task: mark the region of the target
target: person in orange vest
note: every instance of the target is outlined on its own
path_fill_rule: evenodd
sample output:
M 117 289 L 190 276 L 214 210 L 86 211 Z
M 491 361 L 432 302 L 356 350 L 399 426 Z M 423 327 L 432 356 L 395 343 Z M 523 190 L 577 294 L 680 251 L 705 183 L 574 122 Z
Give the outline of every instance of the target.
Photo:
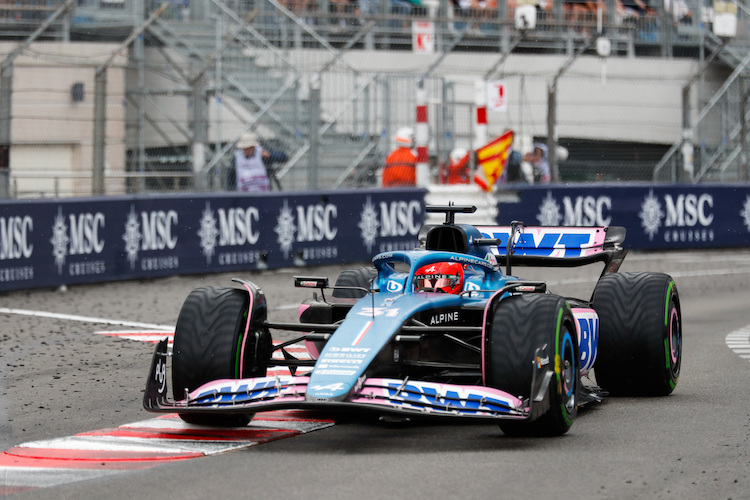
M 385 162 L 382 177 L 382 187 L 416 187 L 416 167 L 417 159 L 415 153 L 411 150 L 414 146 L 414 129 L 405 127 L 398 130 L 395 137 L 395 141 L 397 145 L 396 149 L 389 154 Z
M 455 148 L 451 151 L 450 158 L 447 170 L 447 184 L 469 184 L 471 180 L 470 174 L 469 153 L 465 148 Z

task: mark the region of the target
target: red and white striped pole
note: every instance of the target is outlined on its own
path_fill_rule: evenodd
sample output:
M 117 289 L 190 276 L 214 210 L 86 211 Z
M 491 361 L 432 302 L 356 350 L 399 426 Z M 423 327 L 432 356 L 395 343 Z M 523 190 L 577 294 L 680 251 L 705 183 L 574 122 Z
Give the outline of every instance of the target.
M 416 115 L 415 144 L 417 152 L 416 177 L 416 185 L 419 187 L 426 187 L 429 183 L 429 165 L 428 146 L 429 138 L 428 115 L 426 92 L 423 82 L 420 81 L 417 86 L 416 99 Z
M 486 106 L 487 100 L 487 96 L 486 83 L 482 80 L 475 80 L 475 98 L 476 112 L 475 135 L 475 141 L 473 149 L 476 150 L 486 145 L 488 141 L 487 120 L 487 110 Z

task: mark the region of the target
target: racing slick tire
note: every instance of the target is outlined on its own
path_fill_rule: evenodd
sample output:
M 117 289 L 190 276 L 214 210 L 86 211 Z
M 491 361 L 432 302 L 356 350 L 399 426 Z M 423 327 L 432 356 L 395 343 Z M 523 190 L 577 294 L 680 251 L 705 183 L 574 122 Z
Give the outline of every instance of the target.
M 265 376 L 268 362 L 271 356 L 271 336 L 269 331 L 260 325 L 266 316 L 266 302 L 261 290 L 248 282 L 249 291 L 231 288 L 204 287 L 193 290 L 185 300 L 178 317 L 174 339 L 172 363 L 172 382 L 175 401 L 184 399 L 186 390 L 191 391 L 210 381 L 221 379 L 233 379 Z M 247 425 L 252 418 L 252 414 L 179 413 L 183 421 L 193 424 L 230 427 Z M 248 321 L 250 297 L 249 292 L 253 294 L 253 303 L 247 337 L 245 332 Z
M 484 367 L 484 380 L 486 385 L 500 389 L 522 399 L 532 398 L 532 380 L 535 368 L 537 349 L 546 346 L 546 358 L 554 372 L 546 390 L 545 401 L 532 403 L 532 420 L 500 420 L 499 425 L 504 434 L 511 436 L 555 436 L 567 433 L 577 415 L 580 378 L 580 359 L 574 317 L 565 299 L 556 295 L 544 294 L 527 294 L 505 298 L 497 303 L 485 326 Z
M 358 287 L 368 289 L 371 287 L 371 282 L 377 275 L 377 270 L 371 266 L 359 266 L 357 267 L 343 270 L 338 277 L 334 286 Z M 366 294 L 365 290 L 342 289 L 333 288 L 332 296 L 338 298 L 363 298 Z
M 667 396 L 673 391 L 679 379 L 682 349 L 681 316 L 679 295 L 672 277 L 663 273 L 642 272 L 638 273 L 616 273 L 603 276 L 597 284 L 592 297 L 592 305 L 599 317 L 600 326 L 597 358 L 594 367 L 594 373 L 597 384 L 612 395 L 631 396 Z

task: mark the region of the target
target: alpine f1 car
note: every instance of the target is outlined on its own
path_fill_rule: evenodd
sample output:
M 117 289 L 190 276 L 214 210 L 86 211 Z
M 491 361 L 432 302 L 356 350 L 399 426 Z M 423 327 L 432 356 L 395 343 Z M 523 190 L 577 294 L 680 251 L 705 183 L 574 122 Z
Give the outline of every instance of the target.
M 671 394 L 679 379 L 682 346 L 680 301 L 675 283 L 668 274 L 648 272 L 618 273 L 627 251 L 622 246 L 626 231 L 621 227 L 527 227 L 515 221 L 509 227 L 475 226 L 454 222 L 457 214 L 474 212 L 474 206 L 427 206 L 426 211 L 445 214 L 445 223 L 422 227 L 419 249 L 377 254 L 370 265 L 344 270 L 327 298 L 328 278 L 301 276 L 294 278 L 295 286 L 314 289 L 313 297 L 300 306 L 298 323 L 269 322 L 265 295 L 255 283 L 235 278 L 240 287 L 202 287 L 189 294 L 179 314 L 171 352 L 166 338 L 156 346 L 144 397 L 144 408 L 154 412 L 176 412 L 188 423 L 222 426 L 246 425 L 256 412 L 280 409 L 365 410 L 396 418 L 433 417 L 495 420 L 506 435 L 561 435 L 569 430 L 582 403 L 601 400 L 605 394 L 663 396 Z M 512 266 L 580 266 L 599 262 L 605 264 L 590 299 L 567 298 L 549 292 L 545 282 L 524 280 L 512 274 Z M 290 354 L 289 345 L 305 342 L 311 359 L 301 359 Z M 271 332 L 298 332 L 293 339 L 275 343 Z M 268 376 L 268 370 L 285 366 L 287 374 Z M 169 394 L 167 368 L 170 356 L 172 398 Z

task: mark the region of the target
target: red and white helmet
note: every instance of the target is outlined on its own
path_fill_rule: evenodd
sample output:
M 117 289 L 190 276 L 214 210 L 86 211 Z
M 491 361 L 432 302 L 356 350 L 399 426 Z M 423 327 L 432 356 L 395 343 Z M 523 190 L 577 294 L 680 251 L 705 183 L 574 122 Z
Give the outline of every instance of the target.
M 416 271 L 414 277 L 415 291 L 430 291 L 457 294 L 463 290 L 464 278 L 463 266 L 461 264 L 448 262 L 443 262 L 424 266 Z

